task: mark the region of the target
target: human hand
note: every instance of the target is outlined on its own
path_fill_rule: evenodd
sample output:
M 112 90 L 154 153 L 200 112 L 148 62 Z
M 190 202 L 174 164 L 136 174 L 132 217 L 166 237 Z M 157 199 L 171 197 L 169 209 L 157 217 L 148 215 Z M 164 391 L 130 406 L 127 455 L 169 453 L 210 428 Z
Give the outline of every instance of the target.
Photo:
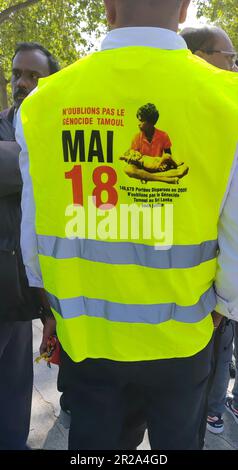
M 47 342 L 49 338 L 55 334 L 56 330 L 56 323 L 55 318 L 46 318 L 43 329 L 43 333 L 42 340 L 40 347 L 40 354 L 42 354 L 46 352 L 47 350 Z
M 217 329 L 219 326 L 222 320 L 223 317 L 224 316 L 215 311 L 213 311 L 211 315 L 212 315 L 213 322 L 214 326 L 214 329 Z

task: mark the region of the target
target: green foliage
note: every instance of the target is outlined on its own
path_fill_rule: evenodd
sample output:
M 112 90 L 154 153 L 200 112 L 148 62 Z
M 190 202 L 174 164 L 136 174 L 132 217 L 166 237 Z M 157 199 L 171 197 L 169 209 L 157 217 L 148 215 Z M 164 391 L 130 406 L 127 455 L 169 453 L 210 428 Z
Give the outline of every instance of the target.
M 215 24 L 223 28 L 228 34 L 231 38 L 236 49 L 238 49 L 238 0 L 197 0 L 198 8 L 198 16 L 203 16 L 207 18 L 210 22 Z
M 88 52 L 101 32 L 105 30 L 105 16 L 102 0 L 40 0 L 34 4 L 16 12 L 11 13 L 7 21 L 2 23 L 0 29 L 0 65 L 7 80 L 10 80 L 11 70 L 11 60 L 16 44 L 22 41 L 36 41 L 40 43 L 50 50 L 60 62 L 61 67 L 68 65 L 84 54 Z M 22 2 L 18 0 L 0 0 L 0 14 L 7 8 L 14 6 Z

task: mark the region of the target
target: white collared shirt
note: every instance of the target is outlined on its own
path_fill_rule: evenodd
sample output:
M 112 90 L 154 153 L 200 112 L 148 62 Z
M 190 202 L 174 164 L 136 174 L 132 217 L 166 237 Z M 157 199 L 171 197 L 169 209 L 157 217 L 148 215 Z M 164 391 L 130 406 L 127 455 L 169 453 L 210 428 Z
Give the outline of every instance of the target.
M 150 47 L 168 50 L 183 49 L 187 49 L 187 45 L 183 38 L 176 33 L 170 30 L 160 28 L 152 27 L 127 27 L 125 28 L 115 29 L 109 32 L 106 36 L 102 42 L 101 46 L 101 50 L 108 50 L 125 47 L 132 46 L 137 46 Z
M 215 283 L 215 287 L 217 295 L 217 305 L 216 310 L 227 317 L 238 321 L 238 167 L 237 160 L 234 156 L 234 163 L 220 216 L 218 231 L 218 239 L 220 251 L 218 258 L 218 268 Z M 35 228 L 35 208 L 31 178 L 29 172 L 29 156 L 20 118 L 18 117 L 17 122 L 16 137 L 18 142 L 22 149 L 20 160 L 20 165 L 23 182 L 22 205 L 22 222 L 21 245 L 23 258 L 30 286 L 39 287 L 43 287 L 42 277 L 39 264 Z M 113 30 L 109 32 L 103 41 L 101 48 L 102 50 L 133 46 L 142 46 L 153 47 L 168 50 L 183 49 L 187 48 L 185 41 L 173 31 L 159 28 L 145 27 L 127 27 Z

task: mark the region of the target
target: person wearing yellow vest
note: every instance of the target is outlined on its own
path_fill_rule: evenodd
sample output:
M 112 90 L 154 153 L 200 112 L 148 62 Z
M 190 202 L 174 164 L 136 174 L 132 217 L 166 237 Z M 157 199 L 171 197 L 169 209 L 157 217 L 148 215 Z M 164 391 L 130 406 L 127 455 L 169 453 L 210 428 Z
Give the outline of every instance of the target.
M 211 365 L 212 342 L 214 327 L 211 312 L 215 309 L 220 314 L 233 318 L 238 318 L 237 258 L 238 254 L 237 179 L 237 163 L 238 77 L 210 66 L 187 50 L 185 42 L 176 33 L 179 22 L 185 21 L 189 0 L 150 1 L 138 0 L 105 0 L 108 21 L 112 28 L 102 43 L 101 51 L 85 57 L 50 79 L 41 80 L 35 93 L 25 101 L 18 115 L 17 136 L 22 149 L 20 160 L 23 181 L 22 210 L 22 250 L 30 285 L 44 288 L 56 322 L 57 334 L 62 346 L 61 369 L 67 389 L 71 414 L 69 449 L 134 449 L 139 443 L 138 425 L 147 424 L 151 449 L 201 449 L 200 430 L 204 413 L 206 391 Z M 159 181 L 142 181 L 128 177 L 120 158 L 131 143 L 137 128 L 136 110 L 150 102 L 160 111 L 160 128 L 171 138 L 174 161 L 186 164 L 190 171 L 176 184 Z M 54 325 L 52 321 L 45 326 L 41 352 Z

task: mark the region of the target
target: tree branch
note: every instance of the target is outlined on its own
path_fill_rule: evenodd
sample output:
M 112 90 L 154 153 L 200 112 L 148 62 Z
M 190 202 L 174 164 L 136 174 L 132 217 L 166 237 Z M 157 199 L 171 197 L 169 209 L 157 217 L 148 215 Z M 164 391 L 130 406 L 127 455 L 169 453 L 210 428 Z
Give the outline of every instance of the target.
M 0 24 L 8 20 L 10 15 L 19 11 L 32 5 L 37 3 L 41 1 L 42 0 L 27 0 L 23 2 L 21 2 L 6 9 L 1 12 L 0 13 Z

